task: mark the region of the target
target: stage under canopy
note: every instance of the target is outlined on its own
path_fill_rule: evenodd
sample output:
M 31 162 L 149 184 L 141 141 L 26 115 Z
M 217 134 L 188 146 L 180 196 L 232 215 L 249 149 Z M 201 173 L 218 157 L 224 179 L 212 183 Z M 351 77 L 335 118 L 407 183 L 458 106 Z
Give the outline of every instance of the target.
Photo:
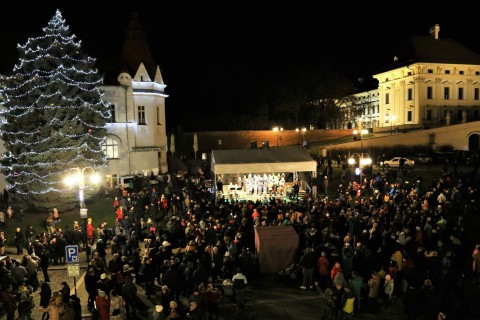
M 211 170 L 215 175 L 222 174 L 249 174 L 262 173 L 301 172 L 316 172 L 317 163 L 305 149 L 298 146 L 274 149 L 249 149 L 227 150 L 212 150 Z
M 305 149 L 297 146 L 275 149 L 252 149 L 230 150 L 216 150 L 212 151 L 212 157 L 211 168 L 213 173 L 216 198 L 227 198 L 231 200 L 251 200 L 255 201 L 270 198 L 280 198 L 287 199 L 292 186 L 297 179 L 297 172 L 310 172 L 314 176 L 316 175 L 317 163 Z

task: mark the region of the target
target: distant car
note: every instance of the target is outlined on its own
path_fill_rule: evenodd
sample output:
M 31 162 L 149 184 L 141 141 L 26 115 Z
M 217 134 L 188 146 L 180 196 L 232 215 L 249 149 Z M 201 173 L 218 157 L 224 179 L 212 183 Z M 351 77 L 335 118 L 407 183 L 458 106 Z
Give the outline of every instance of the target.
M 391 167 L 400 167 L 400 160 L 403 159 L 404 159 L 404 167 L 412 167 L 415 165 L 415 161 L 411 159 L 403 157 L 395 157 L 389 160 L 385 160 L 383 163 L 383 166 L 388 168 Z
M 412 159 L 416 162 L 422 164 L 428 164 L 433 162 L 433 158 L 424 153 L 417 153 L 413 155 L 412 154 Z

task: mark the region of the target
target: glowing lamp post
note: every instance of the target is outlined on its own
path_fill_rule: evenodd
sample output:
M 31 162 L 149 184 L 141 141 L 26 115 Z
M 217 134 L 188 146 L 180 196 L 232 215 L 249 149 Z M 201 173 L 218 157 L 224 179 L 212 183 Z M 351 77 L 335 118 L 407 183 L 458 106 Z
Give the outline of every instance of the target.
M 85 180 L 85 172 L 91 169 L 92 173 L 90 176 L 90 181 L 94 184 L 98 184 L 100 180 L 98 173 L 93 168 L 89 167 L 82 168 L 74 168 L 70 169 L 71 174 L 67 176 L 64 180 L 65 184 L 69 186 L 78 185 L 79 189 L 79 195 L 80 209 L 85 208 L 84 196 Z
M 391 132 L 391 136 L 393 133 L 393 123 L 396 119 L 396 115 L 386 115 L 385 119 L 390 122 Z
M 272 129 L 276 134 L 276 139 L 277 141 L 276 146 L 279 147 L 279 133 L 284 130 L 283 127 L 276 126 Z
M 367 157 L 365 157 L 363 152 L 361 155 L 357 153 L 353 153 L 349 159 L 348 160 L 348 164 L 351 166 L 357 164 L 357 162 L 356 158 L 358 158 L 358 163 L 358 167 L 355 168 L 355 174 L 359 176 L 360 180 L 360 184 L 362 181 L 363 170 L 366 166 L 370 166 L 372 164 L 372 160 L 367 153 Z
M 359 133 L 360 135 L 360 142 L 361 146 L 360 147 L 362 153 L 363 151 L 363 135 L 367 134 L 370 132 L 366 129 L 356 130 L 356 128 L 353 132 L 353 133 L 356 137 Z
M 80 216 L 83 220 L 84 235 L 86 238 L 87 232 L 87 217 L 88 219 L 87 210 L 85 207 L 84 191 L 85 185 L 85 174 L 87 171 L 91 171 L 91 174 L 89 174 L 90 180 L 91 183 L 96 184 L 100 183 L 100 178 L 97 172 L 93 168 L 89 167 L 80 168 L 76 167 L 69 170 L 70 174 L 64 178 L 64 182 L 66 185 L 71 186 L 77 185 L 79 189 L 79 193 L 78 194 L 79 198 L 80 210 Z M 86 253 L 87 263 L 89 260 L 89 248 L 88 239 L 86 239 Z

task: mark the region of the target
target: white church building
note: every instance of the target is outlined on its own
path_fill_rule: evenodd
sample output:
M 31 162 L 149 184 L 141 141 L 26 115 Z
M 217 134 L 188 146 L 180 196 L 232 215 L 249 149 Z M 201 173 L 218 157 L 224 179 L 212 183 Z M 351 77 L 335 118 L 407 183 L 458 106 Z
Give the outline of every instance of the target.
M 165 86 L 159 66 L 155 64 L 138 19 L 138 14 L 133 14 L 125 39 L 122 55 L 123 68 L 117 78 L 118 84 L 101 86 L 105 93 L 104 99 L 111 104 L 111 120 L 107 125 L 109 133 L 104 146 L 109 162 L 103 173 L 106 185 L 112 187 L 116 186 L 121 176 L 134 174 L 149 175 L 156 175 L 168 172 L 167 159 L 167 144 L 165 106 L 165 99 L 169 96 L 164 92 Z

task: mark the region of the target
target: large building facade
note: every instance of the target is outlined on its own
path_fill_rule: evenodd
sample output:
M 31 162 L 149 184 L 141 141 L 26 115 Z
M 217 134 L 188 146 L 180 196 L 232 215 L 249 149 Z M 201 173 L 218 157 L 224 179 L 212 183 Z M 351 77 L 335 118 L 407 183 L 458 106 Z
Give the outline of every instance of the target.
M 114 187 L 118 184 L 121 176 L 136 174 L 148 176 L 152 174 L 156 175 L 168 172 L 167 157 L 167 140 L 166 129 L 165 100 L 168 96 L 165 92 L 165 86 L 159 66 L 155 64 L 136 14 L 134 14 L 129 26 L 123 48 L 122 57 L 122 68 L 116 80 L 117 84 L 103 86 L 105 93 L 104 99 L 110 103 L 111 119 L 107 126 L 109 134 L 103 147 L 110 163 L 104 170 L 105 181 L 107 186 Z
M 404 129 L 411 127 L 423 128 L 462 123 L 480 120 L 480 55 L 451 39 L 442 39 L 439 34 L 441 28 L 436 24 L 430 31 L 430 36 L 411 36 L 410 45 L 405 48 L 411 50 L 400 58 L 394 58 L 395 66 L 387 71 L 378 73 L 373 76 L 378 82 L 380 112 L 379 127 L 397 127 Z
M 451 39 L 442 39 L 439 34 L 441 28 L 436 25 L 430 29 L 430 36 L 413 36 L 402 46 L 398 56 L 394 57 L 392 65 L 373 75 L 378 82 L 378 88 L 370 91 L 359 93 L 353 96 L 346 108 L 355 110 L 359 107 L 364 108 L 359 112 L 345 112 L 343 128 L 351 128 L 358 127 L 358 123 L 363 123 L 365 127 L 371 128 L 375 131 L 402 130 L 429 128 L 447 125 L 457 124 L 480 120 L 480 55 Z

